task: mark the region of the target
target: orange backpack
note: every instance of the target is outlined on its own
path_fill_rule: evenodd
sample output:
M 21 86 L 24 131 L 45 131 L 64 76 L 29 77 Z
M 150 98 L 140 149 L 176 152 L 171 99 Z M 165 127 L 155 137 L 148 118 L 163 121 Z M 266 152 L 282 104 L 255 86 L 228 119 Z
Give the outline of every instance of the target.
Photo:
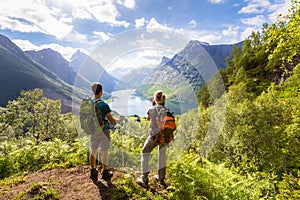
M 159 138 L 159 144 L 163 144 L 161 145 L 167 144 L 173 140 L 174 136 L 174 131 L 176 130 L 176 126 L 175 117 L 174 117 L 172 112 L 167 108 L 164 107 L 159 110 L 160 109 L 156 108 L 157 115 L 156 120 L 157 127 L 160 129 Z

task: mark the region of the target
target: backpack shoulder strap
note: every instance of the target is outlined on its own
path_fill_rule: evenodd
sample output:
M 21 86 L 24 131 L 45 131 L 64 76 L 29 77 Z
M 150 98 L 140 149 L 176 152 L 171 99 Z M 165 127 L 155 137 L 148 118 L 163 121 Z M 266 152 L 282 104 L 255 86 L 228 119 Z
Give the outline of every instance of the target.
M 98 103 L 99 103 L 103 101 L 101 99 L 97 99 L 94 103 L 95 107 L 97 107 Z
M 95 104 L 97 104 L 102 101 L 101 99 L 97 99 L 95 102 Z

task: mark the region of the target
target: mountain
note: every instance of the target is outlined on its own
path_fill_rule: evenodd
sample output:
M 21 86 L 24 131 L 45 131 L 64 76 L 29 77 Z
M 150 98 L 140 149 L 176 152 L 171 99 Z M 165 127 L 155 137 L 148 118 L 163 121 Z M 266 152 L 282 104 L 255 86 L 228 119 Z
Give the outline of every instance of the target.
M 103 85 L 103 89 L 109 93 L 113 92 L 115 90 L 125 89 L 129 87 L 128 85 L 122 82 L 121 82 L 116 78 L 111 75 L 97 62 L 93 59 L 87 55 L 83 53 L 78 50 L 72 57 L 70 62 L 70 66 L 73 70 L 79 74 L 87 80 L 91 82 L 98 81 Z M 81 80 L 76 80 L 78 81 L 77 82 L 73 84 L 77 85 L 81 85 Z
M 232 44 L 213 45 L 212 45 L 201 43 L 200 44 L 207 52 L 211 57 L 215 63 L 218 69 L 219 68 L 226 68 L 227 64 L 226 61 L 226 57 L 230 56 L 232 51 L 233 47 L 236 46 L 240 48 L 242 47 L 243 42 L 238 42 L 240 43 Z M 194 42 L 196 42 L 195 40 Z
M 41 88 L 44 92 L 44 96 L 53 99 L 60 99 L 62 103 L 62 112 L 70 112 L 72 109 L 72 87 L 68 84 L 62 80 L 55 74 L 42 65 L 33 60 L 30 56 L 25 53 L 16 45 L 12 42 L 6 37 L 0 34 L 0 71 L 1 69 L 0 78 L 0 106 L 5 106 L 9 100 L 12 100 L 18 97 L 21 90 L 28 90 L 36 88 Z
M 113 74 L 121 81 L 127 84 L 130 88 L 134 89 L 140 86 L 144 79 L 150 75 L 153 68 L 145 67 L 141 67 L 143 68 L 139 68 L 121 69 L 123 70 L 117 69 L 111 72 Z
M 226 57 L 230 56 L 234 46 L 241 46 L 242 42 L 234 45 L 211 45 L 195 40 L 191 40 L 184 48 L 171 59 L 163 58 L 160 64 L 147 75 L 140 86 L 137 90 L 137 93 L 146 97 L 151 98 L 154 91 L 161 88 L 166 92 L 169 100 L 173 102 L 174 107 L 173 108 L 177 113 L 181 113 L 193 107 L 197 106 L 197 102 L 196 95 L 201 87 L 221 68 L 226 68 Z M 185 106 L 189 104 L 189 107 Z
M 26 55 L 27 54 L 31 57 L 37 62 L 44 66 L 48 69 L 53 72 L 60 78 L 66 82 L 72 85 L 74 84 L 74 81 L 77 75 L 77 74 L 70 66 L 69 62 L 63 58 L 63 56 L 59 53 L 49 48 L 48 49 L 44 49 L 39 51 L 25 51 Z
M 155 69 L 137 69 L 127 70 L 124 72 L 116 72 L 120 77 L 124 81 L 129 81 L 131 86 L 141 86 L 141 84 L 158 83 L 170 87 L 175 88 L 181 85 L 190 85 L 196 91 L 203 85 L 204 81 L 208 81 L 216 71 L 221 68 L 226 68 L 227 64 L 226 61 L 226 57 L 230 56 L 234 46 L 242 47 L 243 42 L 235 44 L 213 45 L 195 40 L 191 40 L 185 47 L 182 51 L 178 53 L 172 58 L 163 57 L 158 65 Z
M 170 61 L 170 58 L 168 58 L 164 56 L 163 56 L 159 65 L 161 65 L 165 64 Z
M 233 46 L 241 46 L 242 42 L 234 45 L 211 45 L 195 40 L 191 40 L 185 47 L 185 48 L 178 53 L 171 59 L 163 58 L 161 63 L 153 70 L 153 73 L 149 74 L 149 77 L 144 80 L 143 84 L 154 83 L 158 83 L 166 86 L 171 88 L 175 88 L 180 87 L 183 85 L 190 85 L 196 92 L 204 83 L 204 82 L 209 80 L 216 71 L 220 68 L 226 68 L 226 59 L 231 53 Z
M 45 49 L 38 51 L 26 51 L 27 56 L 28 55 L 35 60 L 35 61 L 44 66 L 49 70 L 55 74 L 61 79 L 67 83 L 73 86 L 75 86 L 73 92 L 74 93 L 78 93 L 79 89 L 79 93 L 83 93 L 87 95 L 90 94 L 90 89 L 91 81 L 90 81 L 85 78 L 80 74 L 74 71 L 71 67 L 69 62 L 59 53 L 49 48 L 50 49 Z M 104 93 L 104 97 L 105 96 L 109 95 L 105 92 Z
M 176 89 L 184 87 L 191 87 L 193 92 L 201 87 L 204 83 L 203 74 L 202 76 L 201 72 L 206 72 L 206 74 L 212 74 L 207 67 L 207 65 L 203 65 L 203 62 L 205 62 L 205 52 L 200 42 L 196 41 L 190 41 L 183 50 L 178 53 L 171 59 L 166 62 L 161 62 L 149 76 L 143 82 L 143 84 L 149 84 L 149 83 L 162 85 L 166 87 Z
M 128 68 L 120 69 L 118 68 L 111 71 L 109 72 L 112 74 L 121 81 L 127 84 L 131 88 L 135 89 L 139 87 L 144 80 L 145 79 L 152 73 L 153 68 L 149 67 L 144 67 L 136 68 L 132 67 L 134 68 Z M 161 65 L 166 63 L 171 59 L 164 56 L 163 56 L 161 60 L 160 65 Z

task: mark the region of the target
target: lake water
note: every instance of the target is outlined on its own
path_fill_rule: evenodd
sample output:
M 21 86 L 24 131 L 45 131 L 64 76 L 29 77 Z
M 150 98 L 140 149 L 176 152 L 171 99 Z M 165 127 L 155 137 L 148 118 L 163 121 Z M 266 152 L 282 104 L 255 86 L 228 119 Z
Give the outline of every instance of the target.
M 116 91 L 112 93 L 113 99 L 113 101 L 108 103 L 108 104 L 112 110 L 116 111 L 118 114 L 126 116 L 137 115 L 141 117 L 145 117 L 147 116 L 147 112 L 152 106 L 151 102 L 143 97 L 136 94 L 135 93 L 135 89 L 126 89 L 128 90 L 124 90 Z M 166 107 L 167 107 L 175 114 L 180 114 L 184 113 L 189 110 L 195 108 L 197 108 L 198 105 L 195 103 L 190 103 L 182 102 L 184 103 L 172 102 L 167 100 L 166 103 Z
M 128 90 L 124 90 L 116 91 L 112 93 L 113 99 L 113 101 L 108 103 L 111 109 L 117 112 L 121 115 L 128 116 L 133 115 L 137 115 L 141 117 L 145 117 L 147 112 L 150 107 L 151 109 L 151 102 L 148 100 L 142 97 L 135 94 L 135 89 L 126 89 Z

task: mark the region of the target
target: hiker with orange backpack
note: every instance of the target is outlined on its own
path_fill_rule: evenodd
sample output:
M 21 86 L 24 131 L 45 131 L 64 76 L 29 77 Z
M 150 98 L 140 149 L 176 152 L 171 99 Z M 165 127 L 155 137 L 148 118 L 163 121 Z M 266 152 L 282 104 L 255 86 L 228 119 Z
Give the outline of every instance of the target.
M 161 90 L 154 92 L 154 98 L 152 102 L 153 107 L 148 110 L 147 114 L 147 118 L 150 122 L 150 132 L 148 137 L 145 142 L 142 150 L 141 163 L 142 172 L 141 177 L 137 178 L 137 183 L 146 188 L 148 188 L 149 181 L 148 176 L 150 172 L 149 165 L 149 160 L 151 152 L 158 145 L 158 174 L 156 177 L 162 187 L 166 188 L 168 187 L 164 180 L 166 175 L 166 151 L 167 145 L 173 138 L 173 132 L 176 128 L 175 120 L 172 114 L 169 109 L 165 107 L 165 103 L 166 97 Z

